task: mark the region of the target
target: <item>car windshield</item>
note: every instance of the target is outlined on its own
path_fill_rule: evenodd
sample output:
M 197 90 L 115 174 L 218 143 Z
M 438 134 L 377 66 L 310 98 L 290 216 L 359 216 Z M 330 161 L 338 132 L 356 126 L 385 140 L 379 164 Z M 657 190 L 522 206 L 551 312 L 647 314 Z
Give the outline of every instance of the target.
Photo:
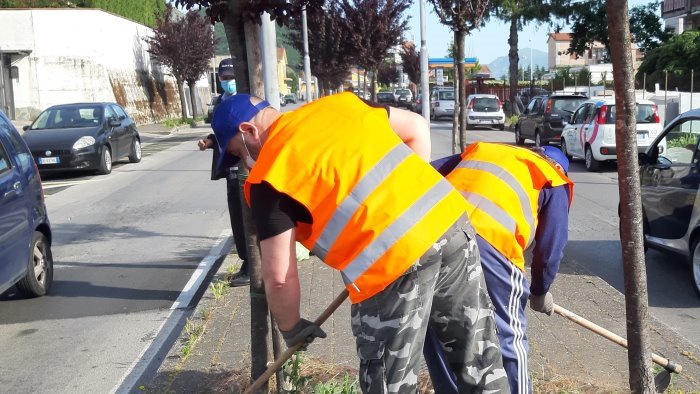
M 587 98 L 579 97 L 573 97 L 569 98 L 553 98 L 552 109 L 555 111 L 562 111 L 571 114 L 573 114 L 580 104 L 584 102 Z
M 655 110 L 654 105 L 648 104 L 637 104 L 636 121 L 637 124 L 642 124 L 657 123 L 655 114 Z M 607 106 L 606 124 L 614 124 L 616 117 L 616 110 L 614 105 Z
M 377 98 L 392 98 L 392 94 L 390 93 L 377 93 Z
M 48 109 L 41 113 L 33 123 L 30 129 L 32 130 L 94 127 L 100 124 L 103 118 L 103 111 L 101 106 L 95 105 L 78 105 L 74 106 L 69 106 L 53 107 Z
M 439 91 L 438 94 L 438 100 L 454 100 L 454 91 Z
M 396 94 L 399 95 L 409 95 L 411 94 L 410 90 L 406 89 L 398 89 L 400 90 L 396 90 Z
M 473 99 L 472 103 L 472 107 L 474 111 L 483 112 L 497 112 L 500 108 L 497 98 L 491 97 L 478 97 Z

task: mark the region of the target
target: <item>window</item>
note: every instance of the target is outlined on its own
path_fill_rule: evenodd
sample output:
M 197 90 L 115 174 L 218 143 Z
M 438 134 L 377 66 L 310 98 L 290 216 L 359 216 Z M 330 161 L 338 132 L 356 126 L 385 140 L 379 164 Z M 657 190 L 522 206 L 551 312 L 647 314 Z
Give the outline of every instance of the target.
M 127 116 L 125 112 L 120 106 L 116 105 L 111 105 L 111 106 L 119 118 L 119 120 L 123 120 L 127 118 Z
M 0 175 L 1 175 L 9 171 L 11 167 L 11 163 L 9 155 L 4 147 L 0 141 Z
M 439 100 L 454 100 L 454 92 L 452 91 L 440 91 L 439 94 Z
M 0 132 L 8 137 L 11 145 L 16 153 L 18 160 L 20 164 L 20 168 L 23 170 L 33 167 L 33 159 L 31 154 L 26 147 L 23 141 L 21 141 L 21 137 L 10 129 L 14 126 L 12 126 L 0 118 Z
M 666 151 L 661 155 L 676 164 L 693 164 L 697 163 L 698 159 L 696 152 L 698 147 L 698 142 L 700 139 L 700 120 L 687 120 L 678 124 L 665 135 L 666 143 Z
M 105 116 L 108 121 L 113 120 L 118 120 L 117 114 L 115 112 L 113 108 L 114 107 L 107 105 L 109 106 L 105 106 Z
M 528 106 L 526 111 L 528 114 L 532 114 L 537 112 L 537 108 L 541 100 L 539 97 L 538 99 L 532 100 Z
M 588 111 L 588 107 L 589 106 L 585 105 L 579 108 L 575 113 L 573 117 L 572 124 L 582 124 L 585 118 Z

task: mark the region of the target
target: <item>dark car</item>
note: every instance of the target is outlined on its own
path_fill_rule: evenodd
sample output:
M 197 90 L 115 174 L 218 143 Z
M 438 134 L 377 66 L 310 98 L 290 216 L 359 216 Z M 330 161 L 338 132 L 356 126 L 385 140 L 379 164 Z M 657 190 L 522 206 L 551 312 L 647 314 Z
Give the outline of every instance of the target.
M 377 102 L 380 103 L 394 105 L 394 95 L 390 92 L 380 92 L 378 93 L 377 94 Z
M 40 296 L 46 294 L 53 283 L 53 262 L 50 248 L 52 236 L 43 193 L 40 176 L 29 149 L 17 131 L 0 111 L 0 293 L 4 292 L 16 284 L 21 293 L 27 296 Z
M 417 94 L 415 98 L 411 104 L 411 110 L 415 112 L 420 113 L 422 112 L 422 96 L 421 94 Z
M 698 196 L 700 188 L 700 153 L 698 149 L 700 138 L 700 110 L 696 109 L 683 113 L 669 123 L 640 157 L 640 175 L 644 238 L 645 246 L 676 253 L 686 257 L 690 267 L 690 276 L 693 289 L 700 297 L 700 200 Z
M 286 94 L 288 95 L 284 95 L 284 102 L 288 104 L 290 103 L 295 104 L 297 103 L 297 100 L 295 95 L 293 94 Z
M 583 95 L 570 95 L 535 96 L 531 99 L 524 113 L 519 118 L 515 128 L 515 140 L 516 144 L 521 145 L 528 139 L 533 140 L 537 146 L 546 145 L 550 143 L 559 143 L 563 129 L 578 106 L 588 98 Z
M 140 137 L 134 122 L 119 105 L 112 103 L 77 103 L 53 106 L 42 112 L 32 124 L 24 127 L 25 132 L 24 137 L 41 172 L 75 170 L 96 170 L 101 174 L 109 174 L 112 169 L 112 163 L 126 156 L 132 164 L 139 162 L 142 156 Z

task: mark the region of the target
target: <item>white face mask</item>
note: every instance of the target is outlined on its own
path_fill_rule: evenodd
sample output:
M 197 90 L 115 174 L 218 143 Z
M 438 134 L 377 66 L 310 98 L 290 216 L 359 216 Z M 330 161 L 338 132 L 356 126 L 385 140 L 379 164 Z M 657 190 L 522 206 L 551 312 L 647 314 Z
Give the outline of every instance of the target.
M 247 153 L 247 155 L 245 159 L 245 165 L 249 168 L 247 169 L 251 170 L 256 161 L 253 159 L 248 149 L 244 138 L 242 133 L 241 132 L 241 136 L 244 146 L 244 147 Z

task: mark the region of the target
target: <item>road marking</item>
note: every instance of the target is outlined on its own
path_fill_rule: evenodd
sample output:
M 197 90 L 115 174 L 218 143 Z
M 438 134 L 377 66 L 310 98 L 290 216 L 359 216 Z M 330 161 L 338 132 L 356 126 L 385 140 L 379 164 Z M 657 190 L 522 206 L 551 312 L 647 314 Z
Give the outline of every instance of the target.
M 147 342 L 145 346 L 138 356 L 132 363 L 119 381 L 110 392 L 111 394 L 118 393 L 131 393 L 140 380 L 148 371 L 156 372 L 165 356 L 161 354 L 163 350 L 167 353 L 170 349 L 163 349 L 169 341 L 173 344 L 179 335 L 178 327 L 181 331 L 185 320 L 193 311 L 189 308 L 189 304 L 216 261 L 226 255 L 233 245 L 232 231 L 229 229 L 222 232 L 211 251 L 200 263 L 183 289 L 179 297 L 171 307 L 166 317 L 151 340 Z

